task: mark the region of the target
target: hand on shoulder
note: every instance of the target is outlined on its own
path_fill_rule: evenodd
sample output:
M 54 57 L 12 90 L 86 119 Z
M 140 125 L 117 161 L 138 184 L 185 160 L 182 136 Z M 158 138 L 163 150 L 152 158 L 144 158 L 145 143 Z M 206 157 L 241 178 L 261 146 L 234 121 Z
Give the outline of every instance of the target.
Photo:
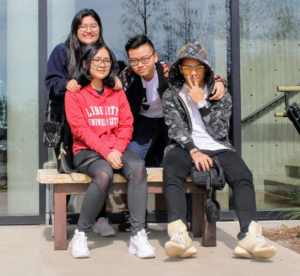
M 69 81 L 66 86 L 66 89 L 71 92 L 76 93 L 81 89 L 81 87 L 75 79 L 73 79 Z

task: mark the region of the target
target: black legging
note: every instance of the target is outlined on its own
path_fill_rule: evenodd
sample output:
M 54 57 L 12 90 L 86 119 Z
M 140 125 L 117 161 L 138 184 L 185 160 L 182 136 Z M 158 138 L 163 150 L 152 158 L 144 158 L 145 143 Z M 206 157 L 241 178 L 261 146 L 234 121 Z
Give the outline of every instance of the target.
M 106 217 L 106 202 L 105 202 L 101 210 L 95 219 L 96 221 L 101 217 Z M 55 116 L 51 114 L 51 121 L 56 122 L 61 122 L 62 120 L 62 118 L 57 116 Z M 58 147 L 54 149 L 55 154 L 57 160 L 60 153 L 60 148 Z M 70 201 L 71 195 L 67 195 L 66 198 L 66 205 L 68 208 L 68 205 Z M 69 135 L 69 139 L 72 139 L 71 135 L 70 137 Z M 71 130 L 69 129 L 68 129 L 69 131 Z M 67 123 L 66 121 L 65 123 Z
M 129 210 L 132 235 L 134 235 L 145 227 L 145 217 L 147 202 L 147 173 L 143 162 L 137 154 L 129 150 L 125 150 L 121 158 L 123 166 L 120 170 L 113 170 L 112 166 L 104 159 L 99 155 L 100 158 L 86 165 L 80 166 L 79 171 L 88 175 L 93 179 L 87 190 L 82 203 L 81 211 L 78 223 L 78 230 L 87 233 L 91 228 L 97 215 L 100 211 L 106 199 L 109 190 L 113 182 L 113 173 L 117 172 L 123 175 L 128 182 L 128 187 L 127 191 L 128 199 L 128 206 Z M 82 150 L 77 153 L 74 159 L 74 166 L 76 167 L 91 156 L 96 154 L 91 150 Z
M 257 221 L 255 194 L 252 176 L 252 174 L 244 162 L 238 154 L 231 150 L 225 150 L 211 151 L 201 150 L 201 152 L 211 157 L 217 155 L 223 168 L 226 180 L 229 185 L 233 190 L 234 208 L 239 220 L 241 229 L 244 233 L 248 231 L 248 227 L 252 220 Z M 186 225 L 186 209 L 185 186 L 186 180 L 191 171 L 192 166 L 194 166 L 190 154 L 185 150 L 180 147 L 175 147 L 168 152 L 164 160 L 164 168 L 163 172 L 164 186 L 164 192 L 167 208 L 168 222 L 172 222 L 181 219 Z

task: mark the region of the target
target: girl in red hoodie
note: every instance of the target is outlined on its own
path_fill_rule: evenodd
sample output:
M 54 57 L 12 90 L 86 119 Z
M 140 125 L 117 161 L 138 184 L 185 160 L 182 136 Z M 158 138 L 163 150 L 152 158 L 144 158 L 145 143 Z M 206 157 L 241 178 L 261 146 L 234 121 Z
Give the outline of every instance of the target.
M 65 92 L 65 107 L 67 119 L 72 131 L 74 142 L 73 148 L 75 169 L 92 177 L 92 181 L 86 193 L 82 204 L 81 211 L 76 231 L 70 245 L 72 249 L 72 256 L 76 258 L 85 258 L 91 256 L 87 244 L 87 235 L 104 203 L 109 189 L 112 185 L 113 175 L 116 171 L 124 176 L 128 182 L 128 203 L 132 232 L 128 253 L 135 254 L 141 258 L 150 258 L 155 257 L 154 248 L 149 244 L 145 230 L 145 217 L 147 201 L 147 176 L 145 167 L 141 159 L 133 152 L 126 149 L 132 137 L 133 127 L 133 118 L 124 90 L 114 91 L 115 79 L 114 66 L 111 51 L 103 44 L 96 42 L 88 45 L 84 51 L 76 71 L 76 80 L 82 88 L 78 93 Z

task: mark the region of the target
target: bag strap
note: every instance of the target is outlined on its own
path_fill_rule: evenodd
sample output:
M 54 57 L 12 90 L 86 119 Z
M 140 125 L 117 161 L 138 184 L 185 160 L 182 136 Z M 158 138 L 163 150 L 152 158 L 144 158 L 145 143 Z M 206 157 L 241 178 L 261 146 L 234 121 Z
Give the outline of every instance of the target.
M 211 169 L 209 172 L 209 175 L 207 179 L 206 190 L 207 188 L 207 200 L 211 199 L 212 198 L 212 194 L 213 190 L 212 184 Z
M 49 114 L 49 98 L 48 96 L 47 103 L 47 109 L 45 113 L 45 114 L 46 120 Z
M 214 162 L 215 162 L 217 170 L 219 171 L 219 175 L 223 175 L 223 169 L 220 163 L 219 159 L 215 158 Z

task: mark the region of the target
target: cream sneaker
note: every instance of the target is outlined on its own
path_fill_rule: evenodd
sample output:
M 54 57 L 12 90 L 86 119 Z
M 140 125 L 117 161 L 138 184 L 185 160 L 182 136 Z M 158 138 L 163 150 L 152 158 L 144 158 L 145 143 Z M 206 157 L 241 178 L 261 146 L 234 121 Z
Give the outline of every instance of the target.
M 190 257 L 196 254 L 197 254 L 197 249 L 193 246 L 192 246 L 183 253 L 178 256 L 181 258 L 185 258 Z
M 192 240 L 187 231 L 186 225 L 181 221 L 183 220 L 178 220 L 168 224 L 168 233 L 171 238 L 170 239 L 165 245 L 165 251 L 166 255 L 172 257 L 180 255 L 185 256 L 189 255 L 192 251 L 194 252 L 195 250 L 190 250 L 190 252 L 189 252 L 185 252 L 190 248 L 192 247 Z M 193 255 L 197 253 L 197 249 L 196 251 Z
M 234 249 L 233 254 L 236 256 L 244 258 L 251 258 L 252 256 L 253 255 L 259 258 L 265 259 L 269 259 L 275 255 L 277 251 L 276 247 L 270 245 L 266 243 L 266 242 L 262 235 L 262 226 L 257 223 L 258 222 L 252 221 L 250 225 L 249 226 L 249 232 L 246 233 L 244 238 L 238 241 L 237 247 Z

